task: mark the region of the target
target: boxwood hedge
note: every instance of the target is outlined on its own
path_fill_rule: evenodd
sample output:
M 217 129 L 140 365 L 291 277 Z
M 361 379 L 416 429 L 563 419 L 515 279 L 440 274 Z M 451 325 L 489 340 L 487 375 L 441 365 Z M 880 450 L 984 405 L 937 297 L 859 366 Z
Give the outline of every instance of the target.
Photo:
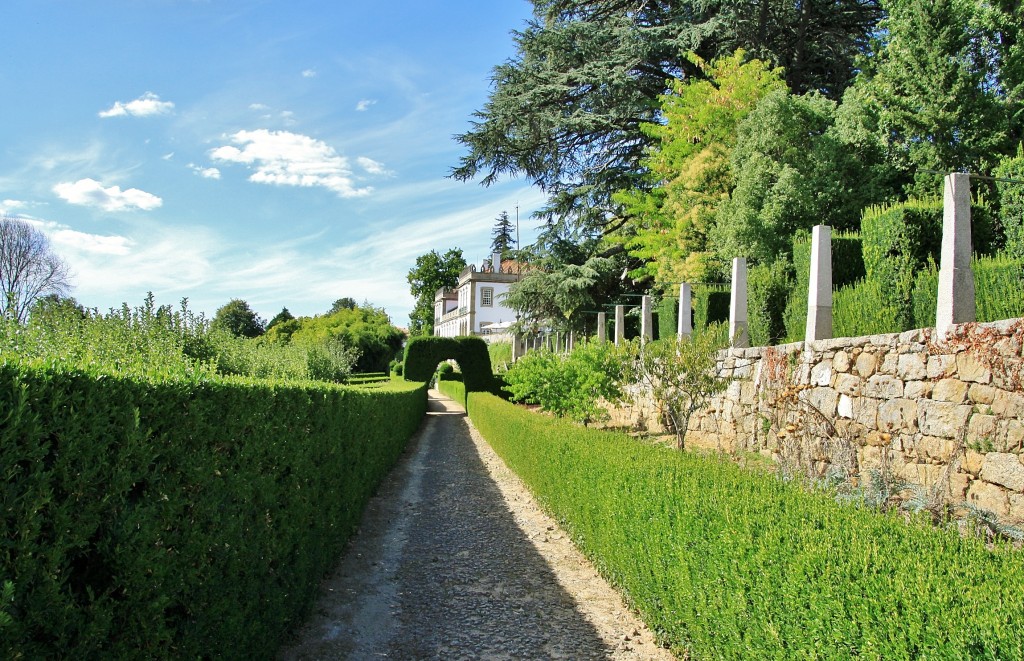
M 0 606 L 11 618 L 0 625 L 0 656 L 7 658 L 268 658 L 274 655 L 283 637 L 310 606 L 317 586 L 357 524 L 366 502 L 420 423 L 426 404 L 424 384 L 397 384 L 372 390 L 324 384 L 231 380 L 152 380 L 93 374 L 73 370 L 0 364 L 0 583 L 13 583 L 13 600 Z
M 764 471 L 741 467 L 724 458 L 686 453 L 639 443 L 625 435 L 584 429 L 571 423 L 531 413 L 483 392 L 469 394 L 469 414 L 475 426 L 550 512 L 566 526 L 575 541 L 667 644 L 686 659 L 1024 659 L 1024 629 L 1019 622 L 1024 606 L 1024 554 L 1001 543 L 991 550 L 981 539 L 963 538 L 955 531 L 836 501 L 828 492 L 812 491 Z

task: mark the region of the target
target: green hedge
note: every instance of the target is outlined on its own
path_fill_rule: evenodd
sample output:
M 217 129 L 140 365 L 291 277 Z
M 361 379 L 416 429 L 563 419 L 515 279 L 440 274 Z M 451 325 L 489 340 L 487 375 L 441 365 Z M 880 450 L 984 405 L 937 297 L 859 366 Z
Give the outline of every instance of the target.
M 793 260 L 794 278 L 792 288 L 787 301 L 784 319 L 786 342 L 801 341 L 805 338 L 811 250 L 810 233 L 802 233 L 793 237 Z M 831 240 L 833 289 L 837 289 L 852 285 L 866 276 L 862 250 L 862 242 L 860 232 L 833 232 Z
M 406 347 L 404 365 L 404 378 L 410 381 L 430 381 L 439 363 L 449 359 L 457 360 L 468 389 L 472 391 L 491 391 L 493 378 L 489 352 L 486 344 L 482 339 L 475 337 L 451 337 L 418 336 L 409 340 Z
M 462 381 L 454 380 L 440 380 L 437 385 L 437 388 L 441 393 L 450 398 L 464 408 L 468 406 L 466 389 L 465 385 Z
M 719 284 L 697 283 L 692 286 L 694 301 L 694 330 L 701 330 L 719 322 L 728 322 L 729 316 L 730 294 L 730 284 Z
M 0 511 L 0 582 L 13 581 L 14 603 L 4 606 L 14 623 L 0 628 L 0 656 L 7 658 L 272 658 L 282 640 L 310 607 L 323 574 L 333 566 L 369 498 L 420 423 L 426 403 L 425 386 L 402 383 L 371 390 L 323 384 L 282 384 L 237 380 L 148 380 L 0 363 L 0 468 L 3 472 Z
M 698 659 L 968 659 L 1024 659 L 1024 628 L 1018 625 L 1024 606 L 1024 555 L 1001 544 L 990 551 L 980 539 L 962 539 L 957 532 L 835 501 L 828 493 L 810 491 L 765 472 L 747 469 L 719 457 L 684 453 L 642 444 L 624 435 L 583 429 L 569 423 L 531 413 L 486 394 L 471 393 L 469 411 L 474 424 L 550 513 L 563 522 L 578 545 L 676 653 Z

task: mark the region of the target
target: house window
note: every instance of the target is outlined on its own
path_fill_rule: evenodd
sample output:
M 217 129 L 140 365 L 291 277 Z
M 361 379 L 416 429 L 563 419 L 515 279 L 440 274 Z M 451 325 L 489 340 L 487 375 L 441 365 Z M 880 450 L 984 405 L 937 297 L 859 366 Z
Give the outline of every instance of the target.
M 481 288 L 481 305 L 485 307 L 489 307 L 493 306 L 493 296 L 494 292 L 493 288 Z

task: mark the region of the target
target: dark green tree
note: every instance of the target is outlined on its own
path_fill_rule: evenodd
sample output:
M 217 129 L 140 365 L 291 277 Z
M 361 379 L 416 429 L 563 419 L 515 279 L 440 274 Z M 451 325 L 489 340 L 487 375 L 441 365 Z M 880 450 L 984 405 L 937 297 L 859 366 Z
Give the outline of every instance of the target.
M 492 234 L 491 252 L 500 254 L 503 259 L 510 257 L 514 246 L 518 247 L 514 236 L 515 228 L 509 218 L 507 211 L 502 211 L 496 219 Z
M 612 193 L 652 186 L 644 180 L 641 160 L 653 139 L 640 130 L 643 124 L 660 121 L 658 97 L 668 91 L 671 80 L 684 77 L 700 79 L 701 71 L 689 58 L 691 52 L 708 62 L 741 48 L 773 66 L 785 66 L 787 82 L 798 92 L 817 89 L 837 99 L 852 79 L 854 58 L 865 50 L 880 13 L 875 0 L 807 0 L 803 2 L 714 0 L 535 0 L 534 17 L 523 30 L 514 32 L 516 56 L 493 69 L 491 95 L 482 109 L 475 113 L 470 130 L 455 138 L 469 150 L 451 175 L 462 180 L 477 178 L 486 186 L 505 174 L 526 176 L 548 194 L 548 204 L 537 213 L 555 230 L 604 231 L 622 224 Z
M 262 335 L 265 330 L 265 322 L 252 310 L 247 302 L 241 299 L 233 299 L 216 311 L 212 324 L 213 327 L 227 330 L 235 336 L 253 338 Z
M 266 326 L 267 331 L 281 323 L 295 319 L 294 315 L 291 314 L 287 307 L 283 307 L 282 310 L 269 321 Z
M 353 310 L 358 306 L 354 298 L 348 297 L 343 297 L 335 300 L 328 314 L 332 314 L 340 310 L 344 309 Z
M 887 18 L 882 22 L 880 47 L 857 84 L 893 164 L 917 181 L 918 193 L 934 194 L 938 186 L 936 175 L 921 170 L 990 172 L 1001 156 L 1016 147 L 1022 132 L 1021 46 L 1018 42 L 1024 16 L 1020 2 L 980 2 L 960 0 L 886 0 Z
M 416 298 L 416 304 L 410 315 L 410 335 L 432 335 L 434 320 L 434 303 L 436 292 L 443 287 L 451 289 L 457 285 L 459 274 L 467 265 L 460 248 L 452 248 L 442 255 L 435 251 L 417 257 L 415 267 L 408 272 L 407 277 L 412 295 Z

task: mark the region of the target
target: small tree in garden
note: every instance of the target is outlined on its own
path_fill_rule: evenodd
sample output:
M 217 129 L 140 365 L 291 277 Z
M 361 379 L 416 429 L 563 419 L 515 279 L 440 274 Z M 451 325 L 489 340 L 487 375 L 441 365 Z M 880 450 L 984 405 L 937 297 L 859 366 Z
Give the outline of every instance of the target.
M 652 397 L 675 432 L 678 448 L 683 450 L 689 420 L 693 413 L 705 407 L 713 396 L 723 391 L 728 386 L 728 381 L 718 376 L 715 369 L 719 350 L 725 346 L 719 333 L 710 328 L 703 332 L 681 340 L 675 337 L 658 340 L 641 345 L 635 344 L 633 363 L 636 379 Z

